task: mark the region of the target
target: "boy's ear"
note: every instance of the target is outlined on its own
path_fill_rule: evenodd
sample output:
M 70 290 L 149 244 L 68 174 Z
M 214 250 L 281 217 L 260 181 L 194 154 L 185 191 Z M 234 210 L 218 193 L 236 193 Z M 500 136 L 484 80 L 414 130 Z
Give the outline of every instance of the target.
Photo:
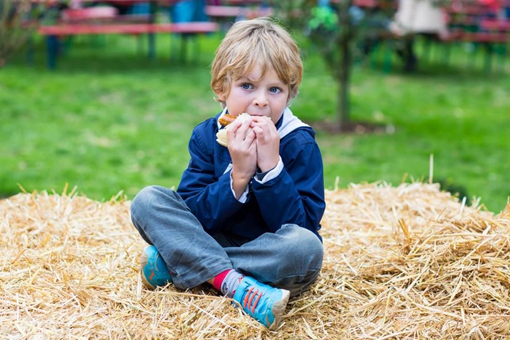
M 225 97 L 223 93 L 219 92 L 215 92 L 215 94 L 219 101 L 225 101 Z

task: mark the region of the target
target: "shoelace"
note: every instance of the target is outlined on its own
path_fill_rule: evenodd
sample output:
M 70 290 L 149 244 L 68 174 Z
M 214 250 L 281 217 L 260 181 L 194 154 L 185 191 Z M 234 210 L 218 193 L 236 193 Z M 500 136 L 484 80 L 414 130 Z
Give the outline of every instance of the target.
M 253 287 L 251 287 L 246 294 L 243 301 L 243 306 L 244 308 L 250 310 L 250 308 L 253 314 L 255 310 L 261 297 L 262 297 L 263 293 Z

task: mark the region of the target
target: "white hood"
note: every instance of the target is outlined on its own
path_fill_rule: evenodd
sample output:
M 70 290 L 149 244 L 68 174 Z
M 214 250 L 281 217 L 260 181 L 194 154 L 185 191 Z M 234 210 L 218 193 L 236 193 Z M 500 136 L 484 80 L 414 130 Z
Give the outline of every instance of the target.
M 278 131 L 281 139 L 291 132 L 301 127 L 308 127 L 310 126 L 304 123 L 300 120 L 300 119 L 293 115 L 292 111 L 287 107 L 284 112 L 283 114 L 283 118 L 282 123 Z

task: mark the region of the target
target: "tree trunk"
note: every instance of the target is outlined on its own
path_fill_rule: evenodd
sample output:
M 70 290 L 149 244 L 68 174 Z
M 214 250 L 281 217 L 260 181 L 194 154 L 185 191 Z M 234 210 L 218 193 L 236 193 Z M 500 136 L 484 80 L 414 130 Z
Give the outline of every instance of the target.
M 353 33 L 353 28 L 349 12 L 349 9 L 352 5 L 353 0 L 345 0 L 339 14 L 341 29 L 341 35 L 339 41 L 340 62 L 339 69 L 336 73 L 337 80 L 339 85 L 337 99 L 337 122 L 339 131 L 346 131 L 350 128 L 348 126 L 350 122 L 350 91 L 351 59 L 352 55 L 351 46 L 351 42 L 354 36 Z
M 350 83 L 351 59 L 350 43 L 348 39 L 343 39 L 340 43 L 341 61 L 339 66 L 340 68 L 338 74 L 338 82 L 339 86 L 338 88 L 337 107 L 338 127 L 340 131 L 345 130 L 350 122 L 350 93 L 349 95 Z

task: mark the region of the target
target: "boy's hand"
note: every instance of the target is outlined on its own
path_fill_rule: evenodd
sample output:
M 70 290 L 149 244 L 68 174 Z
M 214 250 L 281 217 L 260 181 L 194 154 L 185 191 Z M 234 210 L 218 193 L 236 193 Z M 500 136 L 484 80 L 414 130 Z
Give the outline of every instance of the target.
M 275 125 L 269 117 L 252 116 L 252 129 L 256 136 L 257 156 L 257 165 L 261 172 L 265 172 L 274 168 L 279 163 L 279 152 L 280 138 Z
M 244 122 L 238 121 L 234 121 L 229 128 L 227 132 L 228 145 L 228 149 L 232 159 L 232 170 L 233 188 L 237 198 L 239 198 L 255 173 L 257 165 L 257 146 L 255 140 L 255 132 L 250 128 L 251 119 L 249 119 Z

